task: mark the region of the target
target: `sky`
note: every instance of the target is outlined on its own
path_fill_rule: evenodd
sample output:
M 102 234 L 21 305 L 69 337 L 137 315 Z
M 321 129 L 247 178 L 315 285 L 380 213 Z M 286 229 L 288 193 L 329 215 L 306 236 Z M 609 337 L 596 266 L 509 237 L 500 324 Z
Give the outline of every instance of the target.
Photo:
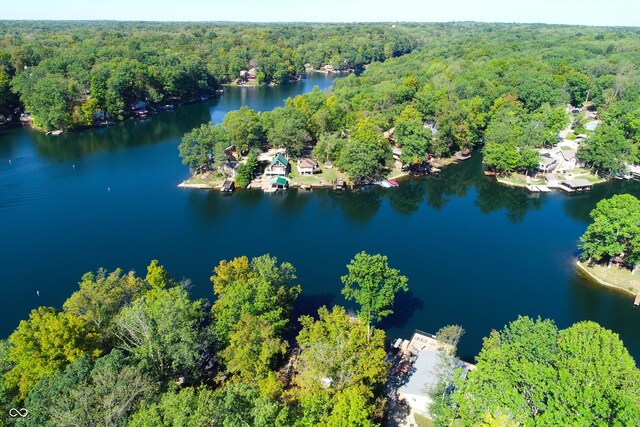
M 0 7 L 0 19 L 63 20 L 132 20 L 155 21 L 237 21 L 260 22 L 378 22 L 414 21 L 422 22 L 476 21 L 483 22 L 513 22 L 621 26 L 631 26 L 640 27 L 640 0 L 455 0 L 321 0 L 317 1 L 265 0 L 208 0 L 29 0 L 28 2 L 8 1 Z

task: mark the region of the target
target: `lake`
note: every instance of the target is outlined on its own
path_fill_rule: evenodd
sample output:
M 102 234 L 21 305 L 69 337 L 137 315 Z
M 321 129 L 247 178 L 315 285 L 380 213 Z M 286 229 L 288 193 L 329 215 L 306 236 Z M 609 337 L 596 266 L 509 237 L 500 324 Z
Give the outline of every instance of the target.
M 246 105 L 262 112 L 283 105 L 284 98 L 308 91 L 315 85 L 328 89 L 332 78 L 312 73 L 304 83 L 270 88 L 227 88 L 223 97 L 161 113 L 143 121 L 127 121 L 108 128 L 51 136 L 20 128 L 0 132 L 0 222 L 3 226 L 0 250 L 2 298 L 0 302 L 1 336 L 5 337 L 38 305 L 60 307 L 85 272 L 105 268 L 135 269 L 143 276 L 150 259 L 159 259 L 176 278 L 190 277 L 192 296 L 212 298 L 211 272 L 221 259 L 269 253 L 296 266 L 303 291 L 296 312 L 313 313 L 319 305 L 345 304 L 340 292 L 345 266 L 358 251 L 387 254 L 391 265 L 409 277 L 410 292 L 399 295 L 395 314 L 384 321 L 389 338 L 408 337 L 415 328 L 435 333 L 443 324 L 461 324 L 467 331 L 460 344 L 460 354 L 471 361 L 492 328 L 499 329 L 520 314 L 552 318 L 561 329 L 581 320 L 593 320 L 619 333 L 635 359 L 640 361 L 640 309 L 632 307 L 632 297 L 593 285 L 578 276 L 573 266 L 577 240 L 589 223 L 589 212 L 600 199 L 625 191 L 640 198 L 640 182 L 617 181 L 598 186 L 590 194 L 571 196 L 562 194 L 534 195 L 521 190 L 503 187 L 481 173 L 481 159 L 477 154 L 463 164 L 446 168 L 440 176 L 403 180 L 396 189 L 372 188 L 338 195 L 328 190 L 267 195 L 257 191 L 238 191 L 232 195 L 176 188 L 190 173 L 180 162 L 177 147 L 184 132 L 209 120 L 219 123 L 227 112 Z

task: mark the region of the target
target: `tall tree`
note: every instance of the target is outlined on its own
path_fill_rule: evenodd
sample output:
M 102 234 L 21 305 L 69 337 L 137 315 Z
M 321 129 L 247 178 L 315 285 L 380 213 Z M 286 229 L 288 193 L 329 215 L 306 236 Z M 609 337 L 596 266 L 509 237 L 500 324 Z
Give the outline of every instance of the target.
M 347 300 L 354 300 L 361 306 L 358 315 L 367 326 L 369 334 L 372 322 L 376 322 L 393 313 L 392 309 L 396 293 L 401 290 L 406 292 L 408 288 L 408 280 L 405 276 L 401 275 L 399 270 L 389 267 L 387 257 L 379 254 L 372 255 L 362 252 L 357 254 L 347 266 L 348 274 L 341 278 L 344 285 L 342 293 Z
M 195 128 L 183 136 L 179 149 L 183 164 L 187 165 L 193 170 L 204 168 L 211 170 L 217 167 L 225 158 L 224 150 L 231 144 L 231 135 L 221 126 L 207 123 Z
M 227 130 L 236 149 L 240 153 L 245 152 L 249 149 L 257 146 L 263 137 L 263 131 L 259 116 L 256 112 L 245 105 L 238 110 L 227 113 L 222 123 L 222 127 Z

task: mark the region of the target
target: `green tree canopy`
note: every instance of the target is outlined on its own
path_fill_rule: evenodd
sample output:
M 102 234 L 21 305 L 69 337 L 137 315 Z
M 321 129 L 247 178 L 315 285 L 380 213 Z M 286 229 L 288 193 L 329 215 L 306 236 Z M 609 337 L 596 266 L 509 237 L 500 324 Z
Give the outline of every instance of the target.
M 631 142 L 626 139 L 622 130 L 615 126 L 604 124 L 597 127 L 593 135 L 586 139 L 578 151 L 578 157 L 590 166 L 597 172 L 603 172 L 607 174 L 617 174 L 623 172 L 626 168 L 626 163 L 635 160 L 636 152 L 636 148 Z
M 221 356 L 226 366 L 227 371 L 236 375 L 239 381 L 250 382 L 266 378 L 274 366 L 274 362 L 277 357 L 285 354 L 288 345 L 277 336 L 273 325 L 263 318 L 258 318 L 244 313 L 230 335 L 228 347 L 222 351 Z
M 211 123 L 206 123 L 185 134 L 179 147 L 180 154 L 183 164 L 188 166 L 193 170 L 204 168 L 211 170 L 218 166 L 220 162 L 225 160 L 225 155 L 224 150 L 231 145 L 231 135 L 220 125 L 214 125 Z
M 58 312 L 52 308 L 40 307 L 31 312 L 28 321 L 21 321 L 18 327 L 9 338 L 10 347 L 9 354 L 9 359 L 14 365 L 5 375 L 6 384 L 11 388 L 15 387 L 19 388 L 20 396 L 24 399 L 39 379 L 46 375 L 50 375 L 61 369 L 67 364 L 84 355 L 96 357 L 101 353 L 97 348 L 98 336 L 90 330 L 89 326 L 85 320 L 69 312 Z
M 245 105 L 238 110 L 227 113 L 222 123 L 222 127 L 228 131 L 230 137 L 238 152 L 244 152 L 251 148 L 256 147 L 263 137 L 263 132 L 259 116 L 256 112 Z
M 358 315 L 369 329 L 373 322 L 378 322 L 388 315 L 393 313 L 392 309 L 396 293 L 401 290 L 406 292 L 408 288 L 408 279 L 400 274 L 399 270 L 389 267 L 387 257 L 379 254 L 371 255 L 360 251 L 347 266 L 348 274 L 341 278 L 344 285 L 342 293 L 347 300 L 354 300 L 359 304 L 360 308 Z
M 479 356 L 476 370 L 469 372 L 467 379 L 459 381 L 454 395 L 462 425 L 471 426 L 491 418 L 503 417 L 514 420 L 520 425 L 637 425 L 640 421 L 640 372 L 617 335 L 593 322 L 581 322 L 559 332 L 551 321 L 520 317 L 500 332 L 493 331 L 485 340 Z
M 302 350 L 298 362 L 298 374 L 295 378 L 295 383 L 299 387 L 294 393 L 299 401 L 302 410 L 301 425 L 344 425 L 349 419 L 354 425 L 371 426 L 373 390 L 383 382 L 387 374 L 384 346 L 385 332 L 375 329 L 369 338 L 367 334 L 367 326 L 358 319 L 351 319 L 342 307 L 335 307 L 330 312 L 325 306 L 318 310 L 319 320 L 306 316 L 300 317 L 302 328 L 297 338 L 298 344 Z M 347 408 L 352 405 L 352 412 Z
M 247 257 L 241 257 L 228 261 L 221 261 L 215 269 L 215 273 L 211 278 L 214 285 L 214 292 L 217 298 L 213 305 L 211 313 L 215 321 L 214 326 L 217 334 L 217 338 L 225 347 L 228 342 L 230 335 L 243 315 L 250 315 L 267 321 L 274 329 L 276 334 L 280 334 L 288 323 L 293 305 L 300 292 L 300 286 L 292 284 L 296 278 L 294 266 L 285 262 L 278 265 L 277 258 L 268 255 L 252 258 L 250 262 Z
M 582 251 L 582 258 L 586 260 L 594 260 L 598 262 L 610 259 L 615 256 L 627 254 L 631 255 L 631 262 L 633 266 L 637 265 L 637 247 L 640 240 L 640 200 L 629 194 L 616 195 L 609 199 L 604 199 L 599 202 L 590 214 L 593 221 L 580 239 L 579 247 Z
M 132 354 L 141 367 L 161 379 L 183 377 L 189 380 L 198 380 L 204 374 L 202 364 L 206 362 L 206 354 L 214 338 L 208 328 L 204 327 L 205 313 L 202 300 L 191 301 L 186 290 L 179 285 L 166 289 L 154 289 L 137 299 L 129 306 L 124 308 L 115 319 L 116 346 Z

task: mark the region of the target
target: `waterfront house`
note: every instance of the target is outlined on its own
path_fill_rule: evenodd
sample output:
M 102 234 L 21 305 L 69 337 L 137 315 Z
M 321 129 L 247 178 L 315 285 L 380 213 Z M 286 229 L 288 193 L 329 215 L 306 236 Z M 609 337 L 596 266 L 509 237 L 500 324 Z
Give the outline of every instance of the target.
M 451 365 L 448 369 L 442 362 L 447 360 L 441 350 L 422 348 L 416 355 L 407 380 L 398 390 L 398 398 L 406 403 L 412 411 L 418 412 L 424 414 L 428 414 L 428 408 L 432 401 L 429 395 L 430 391 L 442 380 L 451 379 L 456 369 L 460 369 L 464 376 L 469 371 L 476 367 L 454 357 L 449 358 Z
M 309 158 L 302 158 L 298 160 L 298 171 L 300 175 L 312 175 L 319 171 L 319 166 L 317 161 L 313 159 Z
M 237 169 L 239 165 L 239 162 L 235 161 L 226 161 L 221 164 L 220 168 L 223 173 L 228 177 L 234 178 L 236 177 Z
M 562 157 L 563 165 L 564 169 L 568 169 L 569 170 L 575 168 L 577 164 L 576 150 L 569 150 L 565 149 L 560 151 L 561 159 Z
M 544 154 L 540 156 L 539 155 L 538 169 L 540 172 L 545 173 L 551 172 L 557 165 L 557 160 L 549 155 L 548 154 Z
M 289 161 L 285 157 L 285 156 L 281 154 L 277 154 L 273 159 L 270 164 L 265 171 L 265 175 L 270 176 L 285 176 L 289 173 L 290 167 Z

